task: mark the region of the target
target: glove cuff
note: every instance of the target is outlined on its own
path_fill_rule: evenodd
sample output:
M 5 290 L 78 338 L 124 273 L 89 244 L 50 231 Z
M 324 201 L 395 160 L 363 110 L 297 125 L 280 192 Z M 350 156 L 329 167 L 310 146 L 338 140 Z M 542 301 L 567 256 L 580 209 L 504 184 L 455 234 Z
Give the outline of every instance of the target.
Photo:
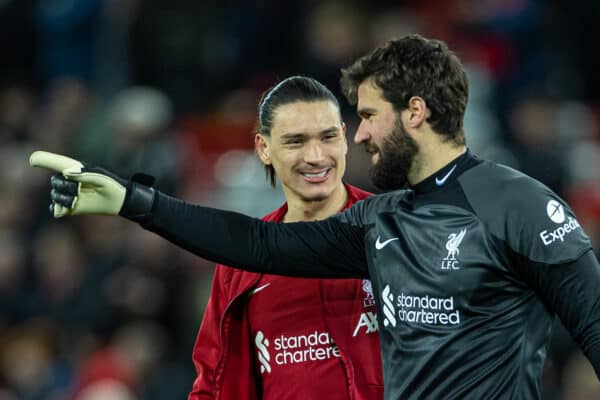
M 145 179 L 149 176 L 136 173 L 128 183 L 127 190 L 124 202 L 119 213 L 119 215 L 138 223 L 142 223 L 151 216 L 153 206 L 156 195 L 156 190 L 153 188 L 148 186 L 148 183 L 152 184 L 151 180 Z

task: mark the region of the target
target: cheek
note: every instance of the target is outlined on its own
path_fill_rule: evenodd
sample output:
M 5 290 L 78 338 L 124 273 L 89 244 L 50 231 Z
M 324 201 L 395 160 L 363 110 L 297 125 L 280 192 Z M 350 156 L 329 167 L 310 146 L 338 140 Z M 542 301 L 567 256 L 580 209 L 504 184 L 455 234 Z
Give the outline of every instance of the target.
M 272 158 L 273 165 L 280 168 L 284 168 L 288 169 L 295 166 L 299 157 L 299 152 L 287 151 L 281 151 L 274 155 L 273 153 Z
M 340 149 L 340 148 L 336 149 L 335 153 L 332 153 L 332 157 L 335 161 L 337 167 L 342 173 L 346 163 L 347 146 L 342 146 L 344 147 Z
M 381 146 L 385 143 L 386 139 L 390 137 L 390 136 L 393 131 L 393 127 L 381 127 L 377 136 L 377 137 L 376 141 L 379 146 Z
M 384 119 L 377 121 L 375 129 L 378 134 L 378 136 L 380 139 L 388 134 L 394 130 L 396 122 L 396 119 L 393 117 L 389 117 Z
M 342 157 L 338 162 L 337 167 L 337 171 L 338 175 L 343 176 L 345 172 L 346 164 L 346 162 L 345 157 Z

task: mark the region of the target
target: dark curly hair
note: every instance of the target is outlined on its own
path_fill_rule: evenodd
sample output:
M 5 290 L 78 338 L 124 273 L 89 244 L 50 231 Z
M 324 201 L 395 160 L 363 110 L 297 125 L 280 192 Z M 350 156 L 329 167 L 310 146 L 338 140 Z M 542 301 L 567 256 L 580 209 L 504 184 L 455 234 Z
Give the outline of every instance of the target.
M 359 59 L 346 68 L 342 69 L 341 85 L 343 93 L 351 104 L 357 104 L 357 93 L 359 85 L 366 80 L 371 80 L 382 90 L 384 98 L 392 104 L 395 110 L 399 112 L 407 108 L 409 99 L 413 96 L 418 96 L 424 99 L 432 115 L 427 119 L 435 132 L 446 137 L 458 145 L 465 144 L 463 120 L 468 98 L 468 83 L 465 70 L 457 57 L 443 41 L 427 39 L 415 33 L 398 39 L 392 40 Z

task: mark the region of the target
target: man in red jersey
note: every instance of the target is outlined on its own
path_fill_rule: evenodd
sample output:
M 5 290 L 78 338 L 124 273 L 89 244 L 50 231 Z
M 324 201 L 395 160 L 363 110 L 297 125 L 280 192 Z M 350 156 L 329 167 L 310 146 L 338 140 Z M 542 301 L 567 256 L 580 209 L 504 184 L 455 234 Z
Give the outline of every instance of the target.
M 374 298 L 369 280 L 345 279 L 315 279 L 293 278 L 242 271 L 217 264 L 210 297 L 193 352 L 193 358 L 198 374 L 188 399 L 251 400 L 255 399 L 274 400 L 290 399 L 371 400 L 384 398 Z M 276 175 L 281 183 L 287 202 L 265 217 L 265 221 L 286 222 L 319 220 L 339 212 L 370 194 L 343 182 L 347 144 L 337 99 L 327 88 L 314 79 L 296 76 L 284 80 L 266 92 L 259 105 L 258 132 L 255 136 L 256 150 L 274 187 Z

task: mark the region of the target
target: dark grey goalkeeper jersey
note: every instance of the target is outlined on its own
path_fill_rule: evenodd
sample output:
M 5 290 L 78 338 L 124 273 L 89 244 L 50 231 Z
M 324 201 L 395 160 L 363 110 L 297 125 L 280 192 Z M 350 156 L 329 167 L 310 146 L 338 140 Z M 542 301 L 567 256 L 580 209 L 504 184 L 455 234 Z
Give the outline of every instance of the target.
M 540 381 L 554 313 L 557 313 L 598 371 L 600 366 L 600 270 L 589 241 L 572 212 L 565 203 L 545 186 L 515 170 L 476 158 L 466 153 L 414 188 L 371 197 L 335 217 L 320 222 L 285 224 L 266 223 L 236 214 L 190 205 L 159 193 L 152 215 L 143 225 L 203 257 L 249 270 L 296 276 L 331 277 L 370 277 L 377 302 L 386 399 L 538 399 L 540 391 Z

